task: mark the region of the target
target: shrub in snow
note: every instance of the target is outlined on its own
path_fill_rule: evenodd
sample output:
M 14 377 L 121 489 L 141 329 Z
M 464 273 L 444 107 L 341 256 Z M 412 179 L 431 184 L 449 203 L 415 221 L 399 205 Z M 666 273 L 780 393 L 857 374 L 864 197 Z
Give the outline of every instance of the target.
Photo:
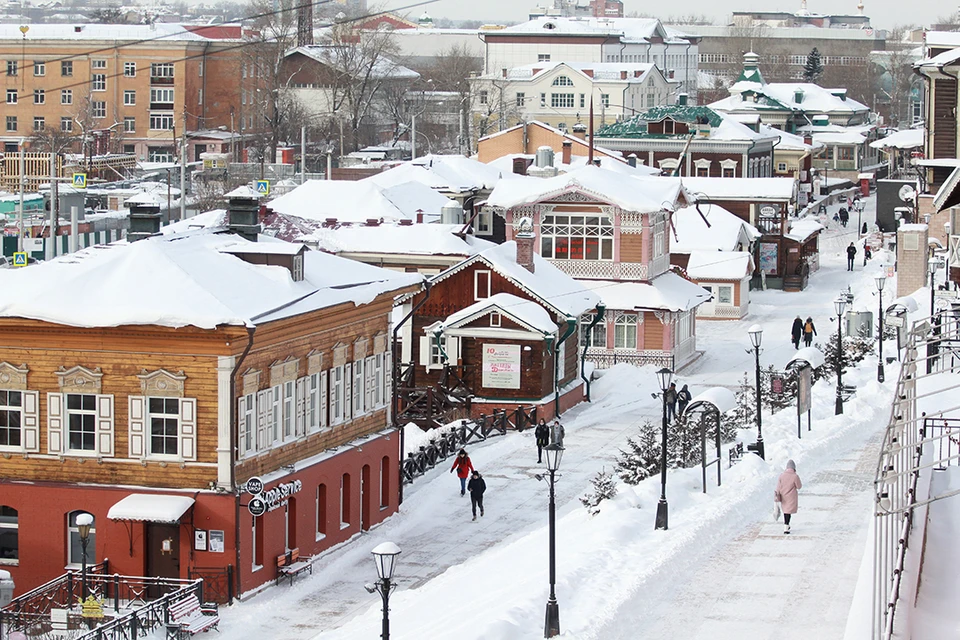
M 756 421 L 756 395 L 755 388 L 748 374 L 744 373 L 735 396 L 736 404 L 734 410 L 722 417 L 721 422 L 721 440 L 725 443 L 735 441 L 738 429 L 752 428 Z
M 823 378 L 831 378 L 836 374 L 838 354 L 841 358 L 842 373 L 846 374 L 850 367 L 862 361 L 869 355 L 874 354 L 874 338 L 868 337 L 865 328 L 861 328 L 857 334 L 843 336 L 843 350 L 837 351 L 837 332 L 831 334 L 826 345 L 817 344 L 816 346 L 824 353 L 825 359 L 823 366 L 814 370 L 814 381 Z
M 616 482 L 612 474 L 603 469 L 591 479 L 592 490 L 579 499 L 591 515 L 597 515 L 600 510 L 600 504 L 605 500 L 612 499 L 617 494 Z
M 673 423 L 668 426 L 668 464 L 670 468 L 686 468 L 694 466 L 701 462 L 701 429 L 699 419 L 688 420 L 686 415 L 677 417 Z
M 660 472 L 660 438 L 658 426 L 648 420 L 641 425 L 639 434 L 635 437 L 627 439 L 626 450 L 621 449 L 616 463 L 615 470 L 619 478 L 628 485 L 636 485 L 645 479 Z

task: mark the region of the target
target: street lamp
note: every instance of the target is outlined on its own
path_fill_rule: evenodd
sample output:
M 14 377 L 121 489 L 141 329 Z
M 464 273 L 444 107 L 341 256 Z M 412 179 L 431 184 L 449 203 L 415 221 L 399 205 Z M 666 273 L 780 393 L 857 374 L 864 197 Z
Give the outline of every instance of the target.
M 864 206 L 864 200 L 858 200 L 854 203 L 858 213 L 858 224 L 857 222 L 858 238 L 861 234 L 861 225 L 862 213 Z
M 670 386 L 673 376 L 673 371 L 664 367 L 656 372 L 661 391 L 662 405 L 662 448 L 661 471 L 661 495 L 658 504 L 655 525 L 655 530 L 661 529 L 668 530 L 668 505 L 666 497 L 667 451 L 667 430 L 668 426 L 666 393 Z
M 879 358 L 877 376 L 878 382 L 883 383 L 885 378 L 884 372 L 883 353 L 884 326 L 883 315 L 883 307 L 882 294 L 886 279 L 886 275 L 882 273 L 874 278 L 878 293 L 878 306 Z
M 842 328 L 841 326 L 842 318 L 846 305 L 846 299 L 842 296 L 834 301 L 835 309 L 837 315 L 838 333 L 836 352 L 836 362 L 837 384 L 835 411 L 835 415 L 839 415 L 843 413 L 842 385 L 842 355 L 843 351 L 842 342 Z
M 549 472 L 549 577 L 550 591 L 546 607 L 544 637 L 548 638 L 560 635 L 559 610 L 555 592 L 556 572 L 555 489 L 555 474 L 559 468 L 564 450 L 563 446 L 555 442 L 544 448 L 546 459 L 547 468 Z
M 935 318 L 935 278 L 937 270 L 944 265 L 936 256 L 931 256 L 928 261 L 930 295 L 930 322 L 934 335 L 939 335 L 940 331 L 939 324 Z M 933 359 L 938 350 L 938 345 L 933 339 L 927 342 L 927 374 L 931 373 L 933 368 Z
M 82 568 L 81 601 L 85 601 L 87 592 L 87 548 L 89 540 L 90 529 L 93 524 L 94 520 L 93 516 L 88 513 L 77 514 L 76 521 L 81 544 Z
M 755 359 L 756 391 L 756 420 L 758 435 L 756 446 L 756 453 L 764 460 L 765 456 L 764 444 L 762 436 L 761 384 L 761 373 L 759 356 L 763 329 L 759 324 L 755 324 L 748 329 L 749 336 L 754 349 Z
M 377 583 L 373 585 L 369 584 L 365 585 L 365 589 L 370 593 L 379 592 L 383 602 L 382 640 L 389 640 L 389 609 L 388 605 L 390 594 L 397 586 L 392 583 L 397 557 L 402 551 L 396 544 L 390 542 L 383 542 L 372 550 L 377 569 L 378 579 Z

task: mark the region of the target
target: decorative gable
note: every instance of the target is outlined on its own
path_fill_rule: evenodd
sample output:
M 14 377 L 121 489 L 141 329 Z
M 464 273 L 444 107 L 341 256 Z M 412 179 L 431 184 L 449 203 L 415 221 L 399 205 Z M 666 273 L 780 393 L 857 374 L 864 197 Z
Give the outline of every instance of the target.
M 299 359 L 291 357 L 284 361 L 274 363 L 270 368 L 270 382 L 271 386 L 276 386 L 288 382 L 295 381 L 299 373 Z
M 307 373 L 310 375 L 321 372 L 323 370 L 324 356 L 322 351 L 312 350 L 307 356 Z
M 19 368 L 12 365 L 6 362 L 0 362 L 0 388 L 11 390 L 27 390 L 27 379 L 28 369 L 26 364 L 22 364 Z
M 333 367 L 339 367 L 345 365 L 348 360 L 349 345 L 338 343 L 333 348 Z
M 178 397 L 182 398 L 184 395 L 184 381 L 187 379 L 182 370 L 175 374 L 163 369 L 159 369 L 152 372 L 148 372 L 144 369 L 141 373 L 137 375 L 141 383 L 141 392 L 143 396 L 158 397 Z
M 62 367 L 56 372 L 59 382 L 60 392 L 67 393 L 100 394 L 102 389 L 101 379 L 103 375 L 100 368 L 91 370 L 79 365 L 68 370 Z

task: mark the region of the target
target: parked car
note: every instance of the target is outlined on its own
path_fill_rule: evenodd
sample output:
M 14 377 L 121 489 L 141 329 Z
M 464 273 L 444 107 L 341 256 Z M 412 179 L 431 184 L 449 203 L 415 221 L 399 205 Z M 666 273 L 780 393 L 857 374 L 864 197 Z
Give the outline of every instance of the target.
M 9 268 L 11 265 L 11 261 L 7 258 L 4 256 L 0 255 L 0 269 L 5 268 Z

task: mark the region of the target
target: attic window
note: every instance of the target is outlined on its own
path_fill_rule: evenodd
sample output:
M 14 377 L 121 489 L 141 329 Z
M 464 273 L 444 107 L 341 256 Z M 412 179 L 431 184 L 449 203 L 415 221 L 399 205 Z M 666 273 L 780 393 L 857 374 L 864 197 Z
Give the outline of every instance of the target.
M 561 75 L 554 79 L 551 86 L 573 86 L 574 84 L 570 78 L 564 75 Z
M 556 24 L 551 22 L 546 22 L 543 26 L 544 29 L 551 30 L 556 29 Z
M 501 319 L 501 314 L 498 312 L 491 312 L 489 317 L 490 319 L 490 327 L 501 327 L 502 320 Z
M 293 256 L 291 273 L 293 282 L 297 282 L 302 281 L 304 277 L 303 272 L 303 254 Z
M 671 119 L 668 118 L 663 121 L 663 134 L 671 135 L 675 133 L 675 122 Z

